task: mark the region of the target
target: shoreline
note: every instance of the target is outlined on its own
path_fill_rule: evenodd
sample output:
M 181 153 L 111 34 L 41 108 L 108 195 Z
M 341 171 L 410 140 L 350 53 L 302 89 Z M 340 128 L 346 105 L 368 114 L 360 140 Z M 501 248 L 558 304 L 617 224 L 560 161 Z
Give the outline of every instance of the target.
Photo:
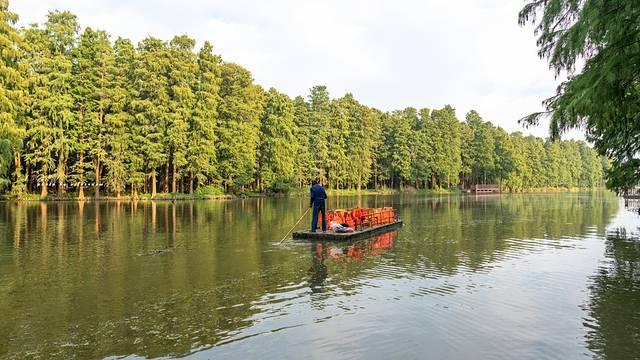
M 195 195 L 191 196 L 186 194 L 177 196 L 163 193 L 153 198 L 149 195 L 144 195 L 135 197 L 127 196 L 116 197 L 110 196 L 102 196 L 97 198 L 86 196 L 82 199 L 74 197 L 62 197 L 52 196 L 42 199 L 37 195 L 31 194 L 24 198 L 20 199 L 13 196 L 0 196 L 0 202 L 85 202 L 152 201 L 169 201 L 173 202 L 178 201 L 223 201 L 253 198 L 292 198 L 309 196 L 306 191 L 296 191 L 288 194 L 257 193 L 241 194 L 209 195 Z M 359 193 L 355 190 L 327 190 L 329 196 L 378 196 L 401 195 L 474 195 L 480 196 L 508 194 L 543 193 L 567 193 L 601 191 L 610 191 L 604 188 L 532 188 L 519 191 L 503 191 L 500 193 L 488 193 L 476 194 L 472 191 L 455 189 L 454 191 L 425 189 L 402 191 L 397 189 L 391 190 L 364 190 Z

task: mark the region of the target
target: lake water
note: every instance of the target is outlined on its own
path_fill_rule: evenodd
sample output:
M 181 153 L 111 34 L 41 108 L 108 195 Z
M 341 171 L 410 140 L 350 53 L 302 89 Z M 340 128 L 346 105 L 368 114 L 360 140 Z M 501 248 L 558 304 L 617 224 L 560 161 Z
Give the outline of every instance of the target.
M 638 215 L 624 209 L 621 200 L 608 193 L 574 193 L 566 194 L 522 194 L 495 196 L 380 196 L 332 198 L 329 207 L 395 206 L 406 225 L 397 231 L 355 243 L 287 242 L 277 244 L 308 206 L 306 198 L 179 202 L 0 203 L 0 358 L 138 358 L 251 359 L 317 358 L 322 359 L 444 359 L 564 359 L 587 358 L 630 359 L 640 357 L 640 242 L 638 238 Z M 299 228 L 307 227 L 309 214 Z

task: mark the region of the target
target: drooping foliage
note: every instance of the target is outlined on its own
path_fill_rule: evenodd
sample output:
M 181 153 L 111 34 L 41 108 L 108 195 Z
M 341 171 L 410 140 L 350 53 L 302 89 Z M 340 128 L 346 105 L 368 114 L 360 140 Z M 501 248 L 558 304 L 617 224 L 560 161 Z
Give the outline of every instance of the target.
M 622 191 L 637 184 L 640 178 L 640 24 L 640 2 L 633 0 L 604 1 L 600 0 L 548 0 L 530 2 L 520 11 L 519 24 L 534 23 L 540 57 L 545 58 L 558 75 L 566 71 L 571 75 L 558 88 L 556 94 L 545 101 L 547 112 L 532 114 L 522 120 L 529 124 L 538 124 L 539 119 L 546 116 L 550 117 L 550 131 L 553 138 L 557 138 L 568 129 L 584 128 L 588 139 L 599 153 L 611 159 L 612 163 L 607 175 L 609 188 Z

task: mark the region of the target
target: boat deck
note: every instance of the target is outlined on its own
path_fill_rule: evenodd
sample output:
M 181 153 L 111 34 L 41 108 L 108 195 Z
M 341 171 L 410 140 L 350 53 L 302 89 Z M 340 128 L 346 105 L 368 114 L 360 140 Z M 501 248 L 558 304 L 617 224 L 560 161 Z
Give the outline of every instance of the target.
M 293 239 L 298 240 L 315 240 L 338 241 L 345 241 L 366 238 L 401 227 L 403 223 L 402 219 L 391 223 L 379 225 L 349 233 L 335 233 L 331 231 L 324 233 L 320 231 L 316 232 L 312 232 L 308 230 L 300 231 L 293 232 Z

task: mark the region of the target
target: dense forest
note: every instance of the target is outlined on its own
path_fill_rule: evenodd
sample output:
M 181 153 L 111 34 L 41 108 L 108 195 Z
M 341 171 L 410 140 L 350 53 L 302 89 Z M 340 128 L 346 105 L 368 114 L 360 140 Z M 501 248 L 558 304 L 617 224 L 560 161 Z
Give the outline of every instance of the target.
M 509 191 L 554 187 L 602 187 L 603 171 L 609 164 L 583 141 L 550 141 L 516 132 L 511 134 L 485 120 L 475 111 L 470 111 L 461 122 L 449 104 L 440 109 L 414 108 L 385 112 L 363 105 L 351 94 L 333 99 L 325 86 L 314 86 L 306 97 L 291 98 L 273 88 L 266 90 L 255 83 L 249 71 L 238 64 L 223 61 L 208 41 L 198 48 L 195 41 L 184 34 L 167 41 L 149 36 L 136 45 L 120 36 L 114 42 L 106 31 L 80 27 L 75 14 L 51 10 L 45 23 L 17 29 L 17 15 L 9 11 L 7 0 L 0 1 L 0 192 L 17 196 L 38 192 L 43 197 L 54 191 L 60 196 L 138 195 L 163 193 L 282 192 L 304 187 L 317 176 L 331 189 L 427 188 L 434 189 L 466 187 L 478 183 L 499 183 Z

